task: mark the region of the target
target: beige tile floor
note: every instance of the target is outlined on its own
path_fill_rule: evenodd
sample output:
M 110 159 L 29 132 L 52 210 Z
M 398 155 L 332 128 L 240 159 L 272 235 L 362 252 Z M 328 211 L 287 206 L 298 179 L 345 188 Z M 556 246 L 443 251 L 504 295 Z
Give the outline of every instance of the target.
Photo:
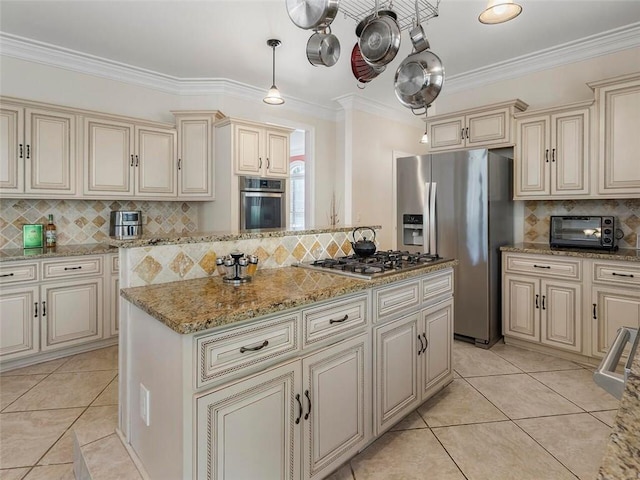
M 615 414 L 618 401 L 593 384 L 591 369 L 563 360 L 500 344 L 488 351 L 455 341 L 454 352 L 455 379 L 453 383 L 406 418 L 335 473 L 330 480 L 393 480 L 504 479 L 531 480 L 593 479 L 596 475 Z M 93 444 L 98 449 L 122 447 L 113 434 L 117 421 L 117 347 L 111 347 L 1 374 L 0 379 L 0 480 L 73 479 L 73 429 L 80 443 L 91 454 Z
M 568 361 L 498 343 L 489 351 L 459 342 L 454 342 L 454 382 L 411 414 L 335 473 L 330 480 L 440 480 L 457 479 L 480 480 L 532 480 L 595 479 L 619 402 L 594 384 L 591 369 Z

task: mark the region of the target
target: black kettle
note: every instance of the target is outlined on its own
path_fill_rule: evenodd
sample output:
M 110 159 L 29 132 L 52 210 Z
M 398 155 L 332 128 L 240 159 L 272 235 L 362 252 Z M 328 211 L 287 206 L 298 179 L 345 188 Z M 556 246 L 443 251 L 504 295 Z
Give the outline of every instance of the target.
M 368 227 L 359 227 L 354 229 L 352 233 L 353 241 L 351 244 L 356 255 L 362 257 L 367 257 L 373 255 L 376 251 L 375 236 L 375 232 L 372 228 Z M 363 230 L 370 230 L 373 234 L 372 240 L 367 240 L 366 236 L 362 233 L 362 239 L 357 241 L 356 242 L 355 237 L 356 231 Z

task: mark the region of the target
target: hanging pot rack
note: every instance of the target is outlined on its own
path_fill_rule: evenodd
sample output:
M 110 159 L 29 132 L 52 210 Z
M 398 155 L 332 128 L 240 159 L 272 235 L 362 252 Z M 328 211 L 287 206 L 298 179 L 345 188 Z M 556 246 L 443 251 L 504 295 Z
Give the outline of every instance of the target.
M 401 31 L 412 28 L 415 24 L 416 13 L 415 4 L 415 0 L 378 0 L 379 10 L 393 10 L 398 16 L 397 20 Z M 338 9 L 343 15 L 352 19 L 358 22 L 368 15 L 375 11 L 375 3 L 373 0 L 369 1 L 357 0 L 341 0 Z M 435 4 L 426 0 L 418 0 L 418 5 L 421 22 L 423 22 L 438 16 L 438 12 L 440 0 L 435 0 Z

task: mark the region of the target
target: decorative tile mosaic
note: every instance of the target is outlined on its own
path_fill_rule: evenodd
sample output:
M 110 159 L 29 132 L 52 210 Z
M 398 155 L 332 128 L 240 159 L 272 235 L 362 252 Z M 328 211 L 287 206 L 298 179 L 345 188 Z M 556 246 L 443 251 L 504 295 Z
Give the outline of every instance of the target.
M 0 249 L 11 248 L 22 248 L 22 224 L 47 223 L 47 214 L 53 214 L 58 236 L 58 245 L 102 243 L 108 240 L 109 230 L 110 212 L 114 210 L 141 210 L 147 221 L 143 226 L 144 233 L 159 234 L 197 231 L 197 207 L 190 202 L 165 202 L 101 200 L 43 200 L 21 199 L 1 199 L 0 204 Z
M 622 237 L 618 241 L 619 248 L 636 248 L 637 239 L 640 234 L 640 199 L 615 199 L 593 200 L 566 200 L 544 201 L 525 201 L 524 220 L 524 241 L 534 243 L 548 243 L 549 237 L 550 216 L 555 215 L 607 215 L 616 217 L 617 227 L 621 232 Z
M 215 259 L 236 252 L 256 255 L 259 259 L 258 269 L 269 269 L 322 258 L 332 258 L 352 254 L 352 248 L 348 238 L 349 232 L 298 235 L 282 237 L 201 243 L 190 243 L 175 245 L 164 245 L 121 249 L 121 268 L 126 268 L 129 273 L 127 287 L 150 285 L 182 280 L 200 278 L 216 275 Z

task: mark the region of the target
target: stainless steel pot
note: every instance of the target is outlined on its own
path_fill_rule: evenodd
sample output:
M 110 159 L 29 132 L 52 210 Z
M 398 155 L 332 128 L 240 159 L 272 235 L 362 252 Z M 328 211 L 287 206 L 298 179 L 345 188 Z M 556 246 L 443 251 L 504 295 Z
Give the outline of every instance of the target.
M 396 72 L 394 80 L 395 94 L 399 101 L 405 106 L 413 110 L 426 109 L 432 103 L 439 94 L 443 86 L 445 75 L 444 68 L 440 59 L 437 55 L 428 50 L 424 50 L 409 55 L 400 65 Z
M 286 0 L 286 5 L 289 16 L 293 23 L 300 28 L 305 29 L 322 29 L 330 25 L 334 19 L 338 11 L 339 0 Z
M 416 0 L 415 4 L 416 18 L 416 24 L 409 32 L 409 33 L 415 52 L 419 52 L 431 48 L 425 34 L 424 30 L 420 22 L 420 15 L 419 10 L 418 1 Z
M 362 32 L 358 41 L 362 56 L 366 62 L 375 67 L 379 67 L 384 66 L 393 60 L 397 54 L 400 47 L 401 39 L 401 33 L 400 28 L 397 22 L 392 16 L 386 15 L 378 16 L 378 1 L 376 0 L 376 10 L 374 18 L 367 23 Z
M 330 29 L 329 29 L 322 33 L 318 32 L 315 33 L 309 38 L 306 49 L 307 58 L 312 65 L 319 66 L 325 66 L 330 67 L 336 64 L 340 55 L 340 44 L 338 38 L 334 35 L 330 33 Z

